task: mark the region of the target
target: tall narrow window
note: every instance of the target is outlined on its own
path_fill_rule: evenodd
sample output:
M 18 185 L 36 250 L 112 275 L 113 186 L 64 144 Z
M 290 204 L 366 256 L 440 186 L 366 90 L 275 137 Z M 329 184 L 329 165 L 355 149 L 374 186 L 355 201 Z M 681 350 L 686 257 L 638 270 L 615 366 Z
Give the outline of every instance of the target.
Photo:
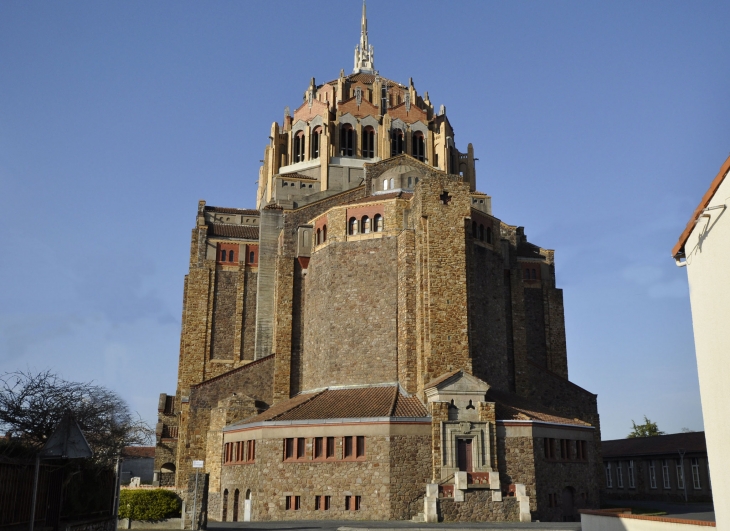
M 662 461 L 663 489 L 669 489 L 671 488 L 669 472 L 669 460 L 665 459 Z
M 326 242 L 327 238 L 327 227 L 325 224 L 322 229 L 322 241 L 323 243 Z
M 538 279 L 537 278 L 536 268 L 535 270 L 534 267 L 531 271 L 531 278 L 534 280 Z
M 319 158 L 320 154 L 320 143 L 322 128 L 317 126 L 313 131 L 311 137 L 311 158 L 315 159 Z
M 353 217 L 349 219 L 348 227 L 348 231 L 349 235 L 354 235 L 358 233 L 358 223 L 357 218 Z
M 300 162 L 305 160 L 304 152 L 305 148 L 305 139 L 303 131 L 299 131 L 295 136 L 294 141 L 294 162 Z
M 381 114 L 385 114 L 387 110 L 388 106 L 388 99 L 387 88 L 384 84 L 381 88 L 381 99 L 380 112 Z
M 255 254 L 252 250 L 249 254 L 249 263 L 254 263 L 255 259 Z
M 395 129 L 391 131 L 391 156 L 395 156 L 404 152 L 404 135 L 402 129 Z
M 329 459 L 334 459 L 335 457 L 335 437 L 327 437 L 326 440 L 326 458 Z
M 247 462 L 251 462 L 255 461 L 255 455 L 256 441 L 254 440 L 250 440 L 249 442 L 248 440 L 247 457 Z
M 295 458 L 295 438 L 286 438 L 285 441 L 285 452 L 284 452 L 286 460 L 290 460 Z
M 480 241 L 484 241 L 484 225 L 480 224 L 479 227 L 479 239 Z
M 612 488 L 611 462 L 606 462 L 605 465 L 606 480 L 606 484 L 607 488 Z
M 315 437 L 313 447 L 313 459 L 324 459 L 324 444 L 323 437 Z
M 545 458 L 550 460 L 555 459 L 554 439 L 550 438 L 544 438 L 544 452 Z
M 341 135 L 340 150 L 341 156 L 350 157 L 354 155 L 354 132 L 353 127 L 349 124 L 343 124 L 341 128 Z
M 678 489 L 684 489 L 685 487 L 683 460 L 678 460 L 676 464 L 677 486 Z
M 228 254 L 229 254 L 229 262 L 233 262 L 234 260 L 234 251 L 232 250 L 230 250 Z
M 412 147 L 413 157 L 422 162 L 426 161 L 425 160 L 425 143 L 423 134 L 419 131 L 414 133 L 412 139 L 413 144 Z
M 315 245 L 320 245 L 321 241 L 320 242 L 321 234 L 321 230 L 319 229 L 317 229 L 315 239 Z
M 657 487 L 656 474 L 655 462 L 653 460 L 649 462 L 649 478 L 650 488 L 652 489 L 656 489 Z
M 365 456 L 365 437 L 363 436 L 357 436 L 356 443 L 356 457 L 359 458 L 364 458 Z
M 395 188 L 394 183 L 394 178 L 390 178 L 389 185 L 390 189 L 394 189 Z
M 301 459 L 305 457 L 305 444 L 306 440 L 303 438 L 297 438 L 296 455 L 296 459 Z
M 693 486 L 695 490 L 700 490 L 701 488 L 700 476 L 699 465 L 699 458 L 692 458 L 691 461 L 692 474 L 693 482 Z
M 388 179 L 384 179 L 383 184 L 383 190 L 387 190 L 388 188 Z
M 617 487 L 619 488 L 623 488 L 623 479 L 622 468 L 622 464 L 620 461 L 616 463 L 616 469 Z
M 377 232 L 382 232 L 384 228 L 383 220 L 383 216 L 377 213 L 374 217 L 374 231 Z
M 374 158 L 375 148 L 375 131 L 371 126 L 367 126 L 363 131 L 362 146 L 362 154 L 363 158 Z
M 353 458 L 353 436 L 345 436 L 343 442 L 343 459 Z
M 635 474 L 634 461 L 632 460 L 631 459 L 628 463 L 627 476 L 628 474 L 628 482 L 629 488 L 635 488 Z
M 222 250 L 221 253 L 221 261 L 224 262 L 226 261 L 227 253 L 227 251 L 226 250 Z
M 369 217 L 364 215 L 361 221 L 362 232 L 366 234 L 371 232 L 371 222 Z
M 492 242 L 492 229 L 489 225 L 486 230 L 486 239 L 487 243 L 491 244 Z

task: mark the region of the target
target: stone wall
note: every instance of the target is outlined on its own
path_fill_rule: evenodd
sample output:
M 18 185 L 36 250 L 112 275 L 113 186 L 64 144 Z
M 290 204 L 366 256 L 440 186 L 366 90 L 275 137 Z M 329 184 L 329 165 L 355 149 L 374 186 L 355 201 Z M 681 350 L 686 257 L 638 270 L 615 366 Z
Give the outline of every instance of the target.
M 525 324 L 528 359 L 541 366 L 547 368 L 548 364 L 547 356 L 546 333 L 545 321 L 546 323 L 545 306 L 543 303 L 543 290 L 538 288 L 525 287 L 524 292 L 525 318 Z
M 307 311 L 304 317 L 303 390 L 336 385 L 394 382 L 398 380 L 397 353 L 397 320 L 398 302 L 397 239 L 393 237 L 345 242 L 333 242 L 315 252 L 310 260 L 306 282 Z
M 466 522 L 506 521 L 519 522 L 519 502 L 516 497 L 505 496 L 499 501 L 492 501 L 492 491 L 484 489 L 482 490 L 470 490 L 465 492 L 465 498 L 463 502 L 455 502 L 453 498 L 440 498 L 438 503 L 439 511 L 439 519 L 445 522 Z
M 423 498 L 425 494 L 425 485 L 430 482 L 432 473 L 431 466 L 431 436 L 390 436 L 390 503 L 391 519 L 402 520 L 408 520 L 424 510 Z
M 234 342 L 236 326 L 235 320 L 236 314 L 236 297 L 237 271 L 221 270 L 215 276 L 215 281 L 211 338 L 210 359 L 233 360 L 234 352 Z
M 536 475 L 534 458 L 535 454 L 534 441 L 531 436 L 517 437 L 505 437 L 502 429 L 498 429 L 497 442 L 498 468 L 501 484 L 505 487 L 520 483 L 525 485 L 526 495 L 530 497 L 530 511 L 535 511 L 538 507 L 535 499 L 536 491 Z

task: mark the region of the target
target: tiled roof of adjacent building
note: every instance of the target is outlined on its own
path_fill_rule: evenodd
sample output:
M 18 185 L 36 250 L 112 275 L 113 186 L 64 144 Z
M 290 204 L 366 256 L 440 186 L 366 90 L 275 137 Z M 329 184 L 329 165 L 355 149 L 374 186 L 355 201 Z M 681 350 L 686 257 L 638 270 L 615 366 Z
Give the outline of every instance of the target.
M 279 175 L 283 178 L 291 179 L 312 180 L 316 182 L 317 178 L 302 174 L 294 172 L 292 173 L 288 173 Z
M 212 223 L 208 225 L 209 227 L 209 236 L 230 237 L 251 240 L 258 240 L 259 236 L 259 227 L 250 225 L 240 225 L 216 223 Z
M 655 436 L 631 438 L 602 441 L 602 451 L 603 457 L 612 457 L 669 454 L 676 455 L 679 449 L 683 449 L 687 453 L 707 453 L 704 431 Z
M 243 421 L 238 425 L 270 421 L 295 421 L 358 418 L 398 417 L 405 418 L 421 418 L 429 416 L 425 407 L 416 396 L 409 397 L 402 394 L 397 386 L 380 386 L 376 387 L 363 387 L 339 389 L 330 389 L 299 395 L 286 401 L 276 404 L 261 414 Z
M 500 391 L 490 388 L 486 396 L 487 402 L 495 402 L 497 420 L 532 420 L 560 424 L 584 426 L 590 426 L 590 424 L 576 418 L 571 419 L 561 415 L 544 407 L 534 403 L 527 399 L 506 391 Z
M 680 236 L 678 241 L 672 250 L 672 257 L 681 257 L 684 253 L 684 247 L 696 223 L 703 210 L 707 207 L 727 175 L 730 171 L 730 157 L 728 157 L 723 164 L 710 186 L 692 215 L 684 230 Z
M 122 451 L 122 456 L 126 458 L 155 458 L 155 446 L 125 446 Z
M 351 201 L 345 204 L 348 205 L 352 205 L 364 203 L 374 202 L 388 200 L 397 198 L 409 200 L 413 197 L 413 193 L 400 191 L 386 194 L 381 194 L 369 196 Z
M 253 216 L 257 216 L 260 214 L 259 210 L 249 209 L 242 209 L 222 207 L 210 206 L 205 206 L 204 208 L 206 212 L 212 212 L 232 214 L 236 214 Z

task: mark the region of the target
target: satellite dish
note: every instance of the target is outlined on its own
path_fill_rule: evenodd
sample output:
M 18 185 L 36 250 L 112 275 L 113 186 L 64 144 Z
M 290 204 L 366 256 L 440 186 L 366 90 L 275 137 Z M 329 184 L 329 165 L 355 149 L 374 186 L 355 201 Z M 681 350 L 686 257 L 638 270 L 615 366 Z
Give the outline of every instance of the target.
M 56 428 L 54 432 L 44 445 L 39 454 L 40 458 L 61 458 L 65 459 L 86 458 L 92 457 L 93 453 L 79 426 L 70 413 L 66 413 Z

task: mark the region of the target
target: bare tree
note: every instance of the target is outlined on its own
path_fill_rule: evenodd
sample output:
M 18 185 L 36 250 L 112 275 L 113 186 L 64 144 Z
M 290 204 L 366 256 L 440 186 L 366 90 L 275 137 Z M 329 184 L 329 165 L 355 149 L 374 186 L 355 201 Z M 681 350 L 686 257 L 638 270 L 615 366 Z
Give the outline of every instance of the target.
M 67 381 L 48 370 L 37 373 L 17 371 L 0 374 L 0 428 L 11 433 L 24 444 L 39 449 L 51 435 L 66 411 L 70 412 L 78 423 L 94 453 L 94 462 L 106 466 L 111 465 L 124 446 L 148 443 L 155 432 L 138 416 L 133 416 L 126 402 L 114 392 L 98 385 Z

